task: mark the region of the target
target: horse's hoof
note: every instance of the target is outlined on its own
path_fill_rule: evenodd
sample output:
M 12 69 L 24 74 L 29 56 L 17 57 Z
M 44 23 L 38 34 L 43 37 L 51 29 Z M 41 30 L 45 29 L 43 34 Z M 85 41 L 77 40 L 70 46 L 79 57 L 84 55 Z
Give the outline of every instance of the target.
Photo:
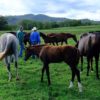
M 11 82 L 11 79 L 9 79 L 8 82 Z
M 92 73 L 95 71 L 91 70 Z
M 80 71 L 80 74 L 82 74 L 82 71 Z
M 97 79 L 99 79 L 99 76 L 97 76 Z
M 81 94 L 82 91 L 82 85 L 79 81 L 78 84 L 79 91 Z
M 67 88 L 72 88 L 74 86 L 72 81 L 71 80 L 69 87 Z
M 17 82 L 19 79 L 19 77 L 17 77 L 16 80 Z
M 51 84 L 48 84 L 49 87 Z

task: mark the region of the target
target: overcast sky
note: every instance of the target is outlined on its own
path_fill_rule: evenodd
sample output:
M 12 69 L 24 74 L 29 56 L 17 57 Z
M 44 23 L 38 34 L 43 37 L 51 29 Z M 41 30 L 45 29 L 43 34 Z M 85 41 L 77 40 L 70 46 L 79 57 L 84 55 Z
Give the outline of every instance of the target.
M 99 20 L 100 22 L 100 0 L 0 0 L 0 15 L 15 15 L 32 14 L 43 14 L 55 17 L 64 17 L 74 19 L 81 19 L 86 18 L 94 20 Z

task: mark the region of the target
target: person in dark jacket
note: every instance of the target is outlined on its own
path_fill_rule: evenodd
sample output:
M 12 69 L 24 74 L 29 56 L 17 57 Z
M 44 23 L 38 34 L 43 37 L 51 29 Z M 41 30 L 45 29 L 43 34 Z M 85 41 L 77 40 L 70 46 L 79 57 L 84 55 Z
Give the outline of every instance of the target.
M 21 26 L 19 30 L 17 32 L 17 37 L 19 41 L 20 49 L 19 53 L 19 57 L 22 57 L 23 52 L 24 48 L 24 42 L 23 44 L 24 36 L 23 27 Z

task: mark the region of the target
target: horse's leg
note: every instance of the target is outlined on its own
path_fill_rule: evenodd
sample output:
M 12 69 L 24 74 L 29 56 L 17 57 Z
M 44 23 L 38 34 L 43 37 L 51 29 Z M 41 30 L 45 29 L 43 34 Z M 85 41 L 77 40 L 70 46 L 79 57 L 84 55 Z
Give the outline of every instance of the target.
M 43 78 L 45 69 L 45 66 L 43 66 L 42 71 L 41 82 L 43 82 Z
M 73 84 L 75 76 L 75 72 L 73 68 L 71 68 L 72 74 L 72 78 L 70 82 L 69 88 L 72 88 L 73 86 Z
M 16 80 L 19 80 L 18 69 L 18 55 L 16 50 L 14 54 L 15 58 L 15 62 L 16 74 Z
M 51 84 L 50 79 L 49 67 L 47 63 L 45 66 L 45 67 L 48 80 L 48 85 L 50 85 Z
M 67 40 L 65 40 L 65 43 L 68 44 Z
M 90 59 L 91 61 L 90 57 L 87 57 L 87 64 L 88 62 L 87 71 L 87 76 L 89 76 L 89 72 L 90 66 Z
M 83 56 L 81 56 L 81 71 L 83 71 Z
M 52 41 L 53 45 L 55 45 L 54 41 L 53 43 Z
M 61 41 L 61 45 L 63 45 L 63 41 Z
M 97 79 L 99 79 L 98 68 L 98 63 L 99 57 L 99 53 L 95 56 L 96 68 L 96 75 Z
M 15 65 L 16 71 L 16 80 L 19 80 L 18 70 L 18 66 L 17 61 L 15 61 Z
M 10 67 L 10 62 L 8 61 L 8 57 L 5 57 L 5 62 L 7 67 L 9 79 L 10 82 L 12 77 L 10 70 L 11 72 Z M 9 59 L 10 61 L 10 58 Z
M 93 58 L 91 58 L 91 71 L 93 71 Z
M 78 84 L 79 92 L 82 92 L 82 86 L 80 78 L 80 71 L 75 67 L 77 66 L 74 67 L 75 73 L 76 75 L 78 80 Z

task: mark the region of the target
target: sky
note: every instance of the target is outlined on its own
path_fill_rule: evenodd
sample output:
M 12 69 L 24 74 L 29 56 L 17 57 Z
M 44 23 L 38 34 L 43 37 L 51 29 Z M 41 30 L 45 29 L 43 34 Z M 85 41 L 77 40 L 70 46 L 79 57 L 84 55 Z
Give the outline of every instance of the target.
M 43 14 L 53 17 L 63 17 L 73 19 L 89 19 L 93 20 L 100 21 L 100 0 L 0 0 L 0 15 L 6 16 L 11 15 L 16 15 L 33 14 Z

